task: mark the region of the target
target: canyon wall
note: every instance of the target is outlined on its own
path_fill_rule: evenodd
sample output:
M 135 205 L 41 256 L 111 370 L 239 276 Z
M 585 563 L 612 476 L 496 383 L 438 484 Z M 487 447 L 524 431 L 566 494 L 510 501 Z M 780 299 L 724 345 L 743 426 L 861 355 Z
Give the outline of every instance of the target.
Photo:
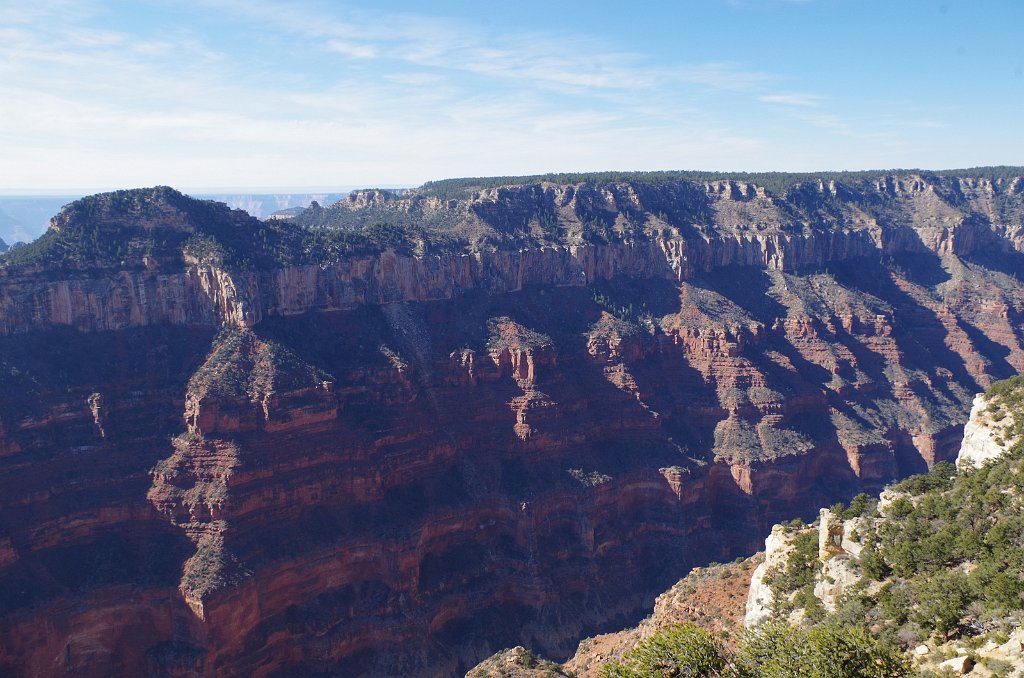
M 365 304 L 446 300 L 473 290 L 494 294 L 517 292 L 530 285 L 578 286 L 619 276 L 681 280 L 724 266 L 735 265 L 770 270 L 795 270 L 870 254 L 874 246 L 865 233 L 826 233 L 813 236 L 752 236 L 691 242 L 678 238 L 603 245 L 568 245 L 509 251 L 440 254 L 419 257 L 387 251 L 377 255 L 351 258 L 327 266 L 303 265 L 268 271 L 228 271 L 217 267 L 192 265 L 182 272 L 123 271 L 111 276 L 57 280 L 39 279 L 37 275 L 13 276 L 4 282 L 0 304 L 0 333 L 11 334 L 67 325 L 88 332 L 161 324 L 217 325 L 223 320 L 251 326 L 272 315 L 293 315 L 311 311 L 349 310 Z
M 965 257 L 1024 253 L 1024 232 L 1018 212 L 1024 208 L 1024 186 L 1018 178 L 1004 184 L 966 178 L 936 184 L 914 177 L 884 177 L 843 202 L 836 184 L 801 187 L 786 202 L 750 184 L 722 181 L 687 187 L 609 186 L 600 191 L 586 187 L 522 187 L 484 191 L 465 201 L 398 199 L 378 191 L 354 193 L 333 209 L 345 212 L 375 209 L 372 215 L 431 221 L 443 210 L 445 218 L 507 235 L 509 221 L 519 223 L 521 246 L 473 251 L 445 250 L 417 255 L 390 250 L 310 264 L 296 263 L 258 270 L 233 270 L 185 256 L 173 272 L 152 256 L 102 275 L 0 266 L 0 333 L 11 334 L 65 324 L 85 332 L 160 324 L 216 325 L 224 319 L 251 326 L 270 316 L 352 309 L 360 305 L 450 299 L 473 289 L 499 295 L 534 285 L 581 286 L 619 276 L 683 281 L 732 265 L 784 273 L 811 270 L 846 261 L 911 254 Z M 54 220 L 52 230 L 58 233 L 79 221 L 94 220 L 101 230 L 125 224 L 146 231 L 201 232 L 204 214 L 192 214 L 176 203 L 187 198 L 177 194 L 173 205 L 162 204 L 159 189 L 152 208 L 119 214 L 117 203 L 87 210 L 71 205 Z M 523 239 L 541 217 L 553 219 L 561 230 L 555 241 Z M 594 223 L 604 225 L 606 243 L 584 242 Z M 217 214 L 240 228 L 252 226 L 239 216 Z
M 188 253 L 190 238 L 210 232 L 226 241 L 263 226 L 158 190 L 73 209 L 55 222 L 52 243 L 95 222 L 102 241 L 128 229 L 146 252 L 60 267 L 43 263 L 0 266 L 0 670 L 13 675 L 453 675 L 503 647 L 524 643 L 550 657 L 566 657 L 584 634 L 625 625 L 692 566 L 755 552 L 772 525 L 956 456 L 971 399 L 993 381 L 1024 370 L 1024 286 L 1014 276 L 1021 258 L 1020 182 L 933 181 L 907 176 L 851 188 L 824 181 L 780 197 L 743 182 L 501 188 L 460 201 L 358 193 L 329 210 L 429 220 L 455 214 L 469 233 L 510 239 L 501 247 L 358 253 L 329 260 L 243 266 Z M 600 227 L 602 242 L 582 239 Z

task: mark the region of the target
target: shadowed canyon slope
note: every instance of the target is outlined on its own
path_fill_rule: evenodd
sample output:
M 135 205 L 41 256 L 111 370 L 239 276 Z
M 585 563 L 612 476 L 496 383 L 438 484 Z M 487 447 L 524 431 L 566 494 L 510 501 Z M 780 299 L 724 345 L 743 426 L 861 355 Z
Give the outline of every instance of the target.
M 670 180 L 524 184 L 464 191 L 358 192 L 331 207 L 314 206 L 291 221 L 264 221 L 160 187 L 95 196 L 67 205 L 41 240 L 0 257 L 0 671 L 17 675 L 453 675 L 503 647 L 522 644 L 554 658 L 568 656 L 581 636 L 629 622 L 692 566 L 755 552 L 771 525 L 955 456 L 973 396 L 997 379 L 1024 371 L 1024 181 L 966 172 L 809 179 L 773 189 L 738 181 Z

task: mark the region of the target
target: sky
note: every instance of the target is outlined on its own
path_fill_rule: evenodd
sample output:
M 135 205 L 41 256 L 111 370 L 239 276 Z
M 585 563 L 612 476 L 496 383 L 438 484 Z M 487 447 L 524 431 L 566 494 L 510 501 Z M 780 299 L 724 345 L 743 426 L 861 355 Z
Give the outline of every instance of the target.
M 469 2 L 464 0 L 346 2 L 241 0 L 0 0 L 0 192 L 47 190 L 71 192 L 165 184 L 188 190 L 327 189 L 342 186 L 415 186 L 432 179 L 571 171 L 690 169 L 750 171 L 801 171 L 888 168 L 938 169 L 1024 163 L 1024 39 L 1024 3 L 1019 0 L 730 0 Z

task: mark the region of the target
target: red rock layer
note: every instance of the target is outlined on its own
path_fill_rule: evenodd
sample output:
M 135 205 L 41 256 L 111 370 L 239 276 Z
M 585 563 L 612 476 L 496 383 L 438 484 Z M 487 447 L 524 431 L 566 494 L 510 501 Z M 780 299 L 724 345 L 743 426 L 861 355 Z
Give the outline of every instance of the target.
M 882 483 L 952 454 L 968 401 L 988 381 L 1024 367 L 1020 333 L 1024 292 L 1010 276 L 957 260 L 908 260 L 884 268 L 868 260 L 803 275 L 731 267 L 685 283 L 620 279 L 583 288 L 533 287 L 512 295 L 468 294 L 451 301 L 401 304 L 266 320 L 253 328 L 190 331 L 170 326 L 92 334 L 67 331 L 4 338 L 3 414 L 0 666 L 12 674 L 270 675 L 319 672 L 376 675 L 455 674 L 501 647 L 524 643 L 550 656 L 566 656 L 581 636 L 630 618 L 691 565 L 752 551 L 770 524 Z

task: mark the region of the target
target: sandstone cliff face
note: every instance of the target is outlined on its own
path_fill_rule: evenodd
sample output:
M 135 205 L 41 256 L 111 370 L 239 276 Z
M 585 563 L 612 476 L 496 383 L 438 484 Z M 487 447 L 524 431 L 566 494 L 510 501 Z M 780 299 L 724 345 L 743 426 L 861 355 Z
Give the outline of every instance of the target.
M 32 274 L 5 280 L 0 305 L 0 333 L 11 334 L 67 325 L 83 331 L 98 331 L 168 323 L 214 325 L 224 319 L 250 326 L 274 315 L 295 315 L 310 311 L 349 310 L 365 304 L 444 300 L 475 290 L 495 294 L 515 292 L 532 285 L 578 286 L 619 276 L 681 279 L 722 266 L 736 265 L 777 270 L 817 265 L 869 253 L 869 243 L 861 236 L 825 234 L 807 239 L 753 237 L 707 241 L 660 240 L 608 245 L 555 246 L 511 252 L 448 253 L 416 257 L 387 251 L 379 255 L 347 259 L 329 266 L 310 265 L 256 272 L 232 272 L 208 266 L 190 266 L 184 273 L 162 274 L 153 271 L 121 272 L 105 277 L 52 281 Z
M 393 251 L 290 266 L 233 266 L 197 255 L 170 265 L 167 255 L 118 270 L 0 268 L 0 667 L 12 674 L 269 675 L 292 673 L 452 675 L 501 648 L 523 643 L 551 657 L 567 656 L 582 636 L 634 617 L 688 567 L 753 552 L 773 523 L 867 490 L 956 454 L 967 402 L 994 379 L 1024 370 L 1024 289 L 1013 276 L 1022 231 L 998 209 L 1020 187 L 962 182 L 955 202 L 951 184 L 904 178 L 857 190 L 824 184 L 784 200 L 743 182 L 496 189 L 463 201 L 357 193 L 338 210 L 393 209 L 412 216 L 456 213 L 482 228 L 529 226 L 538 211 L 550 210 L 563 232 L 559 243 L 538 247 L 404 254 Z M 202 221 L 141 208 L 139 234 L 172 227 L 192 238 Z M 583 242 L 583 223 L 607 225 L 606 242 Z

